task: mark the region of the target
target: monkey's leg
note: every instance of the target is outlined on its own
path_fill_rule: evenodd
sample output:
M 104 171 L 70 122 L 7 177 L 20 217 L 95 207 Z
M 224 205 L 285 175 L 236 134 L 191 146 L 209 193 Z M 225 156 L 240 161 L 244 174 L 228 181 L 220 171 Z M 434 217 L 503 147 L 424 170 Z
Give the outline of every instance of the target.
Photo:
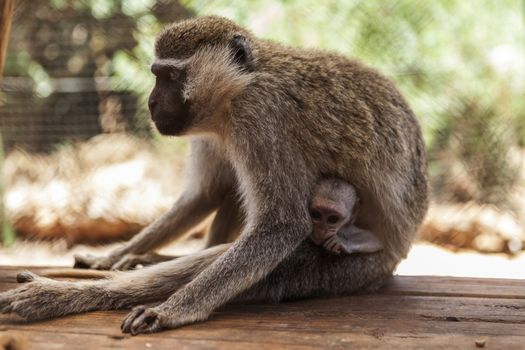
M 251 226 L 252 231 L 244 232 L 224 254 L 199 274 L 189 283 L 172 295 L 163 303 L 153 308 L 137 307 L 124 320 L 122 328 L 124 332 L 129 332 L 133 334 L 153 332 L 166 328 L 173 328 L 198 321 L 204 320 L 218 307 L 232 300 L 237 295 L 252 286 L 263 278 L 277 266 L 288 254 L 287 249 L 295 249 L 300 242 L 306 238 L 305 232 L 309 232 L 312 228 L 306 220 L 302 224 L 299 220 L 290 226 L 279 223 L 274 228 L 267 226 L 271 219 L 267 219 L 263 227 Z
M 242 227 L 243 221 L 243 217 L 238 199 L 235 192 L 231 190 L 224 198 L 215 216 L 207 236 L 206 248 L 212 247 L 220 244 L 229 243 L 235 240 L 238 236 Z M 127 270 L 135 268 L 138 265 L 147 266 L 179 258 L 178 256 L 171 256 L 158 254 L 154 252 L 150 252 L 141 254 L 128 253 L 115 264 L 112 269 L 119 270 Z
M 206 247 L 213 247 L 213 246 L 234 241 L 240 233 L 243 223 L 243 217 L 237 195 L 234 191 L 231 191 L 224 199 L 213 221 L 209 231 L 207 240 Z
M 162 301 L 191 280 L 220 256 L 231 245 L 225 244 L 208 249 L 185 257 L 151 266 L 143 269 L 125 272 L 116 272 L 112 278 L 77 282 L 59 281 L 41 277 L 29 272 L 18 273 L 17 279 L 20 283 L 27 282 L 20 287 L 0 293 L 0 313 L 15 313 L 29 320 L 36 320 L 89 311 L 117 309 L 124 308 L 139 304 Z
M 336 255 L 309 241 L 305 240 L 296 250 L 265 278 L 246 291 L 242 293 L 236 298 L 234 302 L 261 302 L 268 301 L 277 302 L 282 300 L 312 297 L 324 297 L 351 293 L 359 291 L 374 291 L 381 287 L 386 280 L 390 276 L 396 265 L 395 260 L 390 260 L 381 252 L 369 254 Z
M 289 256 L 264 278 L 232 300 L 234 302 L 259 302 L 268 301 L 277 302 L 281 300 L 346 294 L 358 291 L 374 291 L 381 287 L 392 272 L 396 264 L 393 260 L 389 261 L 382 253 L 345 255 L 335 255 L 316 245 L 307 239 Z M 125 318 L 122 325 L 123 331 L 134 334 L 151 332 L 171 327 L 169 316 L 162 312 L 163 306 L 184 289 L 182 289 L 164 303 L 152 308 L 137 306 Z M 193 305 L 182 303 L 177 305 L 183 310 Z M 200 303 L 206 303 L 206 297 L 203 298 Z M 200 315 L 190 315 L 196 318 Z

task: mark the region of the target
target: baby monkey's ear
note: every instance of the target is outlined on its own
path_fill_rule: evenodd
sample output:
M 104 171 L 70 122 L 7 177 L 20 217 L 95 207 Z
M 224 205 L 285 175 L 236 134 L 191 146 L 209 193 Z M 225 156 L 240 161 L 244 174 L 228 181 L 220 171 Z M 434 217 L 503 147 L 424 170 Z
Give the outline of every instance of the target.
M 234 58 L 235 62 L 241 66 L 245 71 L 251 72 L 255 69 L 253 56 L 252 55 L 252 51 L 248 42 L 244 36 L 239 34 L 235 34 L 231 40 L 229 45 L 232 50 L 234 54 Z

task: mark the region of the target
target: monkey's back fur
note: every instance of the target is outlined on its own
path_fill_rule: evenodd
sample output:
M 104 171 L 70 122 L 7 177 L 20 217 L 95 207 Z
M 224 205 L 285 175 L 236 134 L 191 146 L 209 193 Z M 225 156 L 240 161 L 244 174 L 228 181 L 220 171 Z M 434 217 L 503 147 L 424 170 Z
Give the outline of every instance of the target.
M 326 176 L 338 177 L 354 185 L 363 201 L 362 216 L 358 220 L 357 225 L 376 229 L 385 241 L 389 253 L 399 259 L 405 255 L 426 212 L 428 205 L 428 195 L 425 152 L 419 125 L 411 109 L 393 83 L 377 71 L 357 61 L 339 55 L 316 50 L 290 48 L 273 42 L 258 39 L 229 21 L 218 17 L 205 17 L 176 24 L 163 32 L 158 39 L 156 49 L 158 58 L 178 57 L 182 52 L 193 53 L 201 41 L 219 46 L 234 33 L 241 33 L 247 37 L 253 52 L 255 68 L 253 73 L 245 74 L 234 71 L 230 75 L 229 82 L 244 77 L 246 86 L 233 99 L 229 118 L 220 121 L 228 125 L 230 137 L 243 140 L 248 137 L 256 142 L 261 138 L 255 157 L 279 158 L 285 147 L 295 158 L 292 163 L 284 159 L 274 160 L 282 166 L 296 167 L 281 172 L 288 175 L 304 172 L 314 178 Z M 193 90 L 205 93 L 192 96 L 195 110 L 208 110 L 214 92 L 202 86 Z M 207 71 L 207 79 L 201 79 L 205 84 L 217 76 L 227 75 L 232 66 L 216 64 L 211 72 Z M 231 62 L 227 60 L 217 60 L 216 53 L 209 50 L 208 62 Z M 214 29 L 210 32 L 203 32 L 199 29 L 205 25 Z M 302 192 L 309 194 L 310 189 L 307 183 Z M 268 178 L 280 175 L 267 173 Z M 288 183 L 291 187 L 304 185 Z M 243 175 L 237 171 L 241 183 Z M 287 183 L 291 179 L 280 179 Z

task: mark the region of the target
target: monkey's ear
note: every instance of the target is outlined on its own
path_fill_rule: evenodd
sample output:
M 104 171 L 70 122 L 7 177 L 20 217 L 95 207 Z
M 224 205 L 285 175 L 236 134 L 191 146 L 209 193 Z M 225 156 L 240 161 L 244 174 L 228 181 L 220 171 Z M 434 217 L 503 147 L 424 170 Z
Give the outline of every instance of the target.
M 254 70 L 254 65 L 252 53 L 250 46 L 248 42 L 245 37 L 239 34 L 235 34 L 231 40 L 229 45 L 232 50 L 234 54 L 234 59 L 236 63 L 240 65 L 244 69 L 250 72 Z

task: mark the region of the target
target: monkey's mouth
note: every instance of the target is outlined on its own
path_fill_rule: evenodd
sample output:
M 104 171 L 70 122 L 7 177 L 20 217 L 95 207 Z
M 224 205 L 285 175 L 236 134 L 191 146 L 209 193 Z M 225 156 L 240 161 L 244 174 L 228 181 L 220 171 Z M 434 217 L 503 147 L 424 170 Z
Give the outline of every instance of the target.
M 175 136 L 181 135 L 183 133 L 187 130 L 189 125 L 188 120 L 185 120 L 185 118 L 173 118 L 173 116 L 155 116 L 157 117 L 152 116 L 151 119 L 155 125 L 155 126 L 160 133 L 164 135 Z
M 310 237 L 313 242 L 318 245 L 322 245 L 332 236 L 337 234 L 337 232 L 335 232 L 329 231 L 324 234 L 323 237 L 318 237 L 314 234 L 311 234 Z

